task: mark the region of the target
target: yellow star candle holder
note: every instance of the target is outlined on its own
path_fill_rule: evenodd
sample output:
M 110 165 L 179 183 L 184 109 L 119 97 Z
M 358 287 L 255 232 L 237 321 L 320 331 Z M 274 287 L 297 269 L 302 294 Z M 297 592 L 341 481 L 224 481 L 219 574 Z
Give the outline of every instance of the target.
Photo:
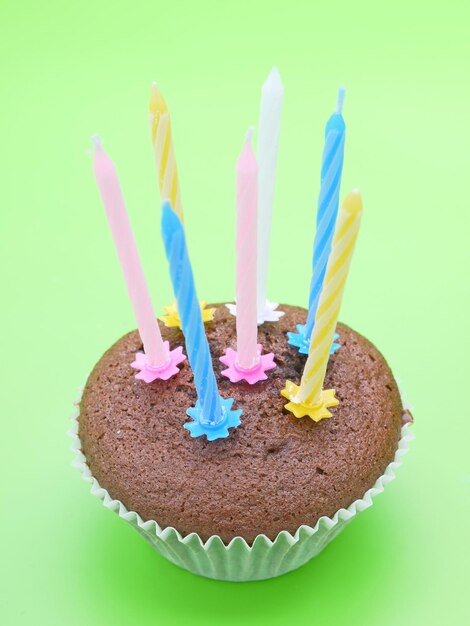
M 320 402 L 312 406 L 306 402 L 302 402 L 297 400 L 300 389 L 300 387 L 291 381 L 286 381 L 286 386 L 280 393 L 290 401 L 284 407 L 289 411 L 297 418 L 310 417 L 314 422 L 318 422 L 323 419 L 329 418 L 333 415 L 327 408 L 339 405 L 339 401 L 335 396 L 335 389 L 322 390 L 320 397 Z
M 176 327 L 180 329 L 182 328 L 181 322 L 178 311 L 176 302 L 172 303 L 174 304 L 168 306 L 164 306 L 165 315 L 158 318 L 168 327 Z M 204 323 L 209 322 L 214 320 L 214 315 L 217 308 L 207 308 L 207 301 L 199 301 L 201 311 L 202 319 Z

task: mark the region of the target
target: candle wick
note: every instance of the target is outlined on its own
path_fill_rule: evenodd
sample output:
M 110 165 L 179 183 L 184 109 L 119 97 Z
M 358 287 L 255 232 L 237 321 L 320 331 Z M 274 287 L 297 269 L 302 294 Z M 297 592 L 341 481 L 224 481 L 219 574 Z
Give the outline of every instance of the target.
M 245 145 L 247 144 L 251 144 L 252 142 L 253 137 L 255 128 L 254 126 L 250 126 L 246 134 L 245 141 Z
M 102 146 L 102 142 L 100 136 L 97 134 L 93 134 L 95 135 L 91 136 L 91 140 L 94 146 L 95 150 L 101 148 Z
M 156 81 L 152 81 L 151 86 L 151 96 L 155 101 L 156 102 L 158 98 L 158 88 L 157 83 Z
M 338 94 L 336 112 L 341 115 L 342 111 L 346 92 L 345 86 L 341 86 L 339 89 Z

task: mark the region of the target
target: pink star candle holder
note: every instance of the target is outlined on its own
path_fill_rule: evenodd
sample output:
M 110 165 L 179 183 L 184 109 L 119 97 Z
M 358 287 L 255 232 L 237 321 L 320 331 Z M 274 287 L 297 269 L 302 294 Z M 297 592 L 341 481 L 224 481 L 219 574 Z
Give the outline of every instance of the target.
M 180 346 L 170 351 L 169 342 L 165 340 L 164 346 L 168 359 L 160 366 L 154 366 L 149 363 L 149 359 L 145 353 L 141 352 L 136 353 L 134 362 L 130 363 L 132 368 L 140 370 L 135 376 L 136 379 L 142 380 L 148 384 L 158 379 L 163 380 L 167 380 L 180 372 L 180 369 L 176 366 L 187 358 L 182 352 L 183 348 Z
M 221 371 L 221 374 L 229 378 L 232 383 L 236 383 L 243 380 L 252 385 L 260 381 L 267 379 L 266 371 L 270 370 L 276 367 L 274 360 L 274 354 L 270 353 L 262 355 L 262 348 L 261 344 L 257 344 L 257 362 L 252 368 L 244 368 L 239 366 L 237 352 L 231 348 L 227 348 L 225 355 L 219 358 L 223 364 L 227 366 L 227 369 Z

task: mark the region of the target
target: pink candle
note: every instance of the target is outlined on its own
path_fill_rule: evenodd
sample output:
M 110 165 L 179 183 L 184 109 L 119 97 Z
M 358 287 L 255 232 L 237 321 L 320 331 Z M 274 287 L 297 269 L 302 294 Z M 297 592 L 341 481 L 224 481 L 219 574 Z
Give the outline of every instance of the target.
M 220 372 L 234 383 L 245 381 L 252 385 L 267 378 L 266 371 L 276 367 L 273 353 L 262 354 L 262 345 L 257 343 L 257 211 L 258 189 L 258 171 L 257 162 L 252 147 L 253 129 L 249 129 L 243 150 L 237 163 L 237 242 L 236 246 L 237 258 L 236 314 L 237 350 L 227 347 L 226 352 L 219 360 L 228 368 Z M 232 305 L 227 305 L 232 310 Z
M 133 307 L 148 364 L 155 368 L 161 368 L 168 362 L 170 357 L 168 349 L 164 344 L 156 318 L 127 213 L 121 189 L 115 168 L 112 161 L 102 148 L 99 138 L 95 137 L 94 141 L 95 145 L 94 162 L 93 166 L 96 179 L 101 195 L 129 294 Z
M 257 341 L 257 209 L 258 183 L 258 168 L 252 145 L 253 130 L 249 130 L 243 150 L 237 164 L 237 294 L 236 319 L 237 341 L 237 356 L 238 364 L 241 368 L 248 369 L 253 368 L 259 360 Z

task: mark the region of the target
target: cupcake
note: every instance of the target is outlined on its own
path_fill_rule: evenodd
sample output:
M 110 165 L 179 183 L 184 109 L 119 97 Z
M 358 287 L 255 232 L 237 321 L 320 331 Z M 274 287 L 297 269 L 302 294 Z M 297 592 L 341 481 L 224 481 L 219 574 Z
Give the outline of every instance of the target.
M 261 153 L 259 172 L 250 129 L 237 166 L 237 304 L 199 304 L 186 241 L 167 107 L 154 84 L 151 105 L 151 128 L 159 172 L 170 169 L 160 180 L 163 195 L 162 232 L 175 299 L 161 323 L 156 320 L 114 165 L 95 138 L 95 173 L 139 328 L 121 338 L 101 357 L 86 382 L 75 417 L 73 434 L 76 463 L 96 496 L 138 530 L 157 551 L 176 564 L 202 576 L 235 581 L 259 580 L 289 572 L 318 554 L 358 512 L 371 505 L 372 499 L 392 478 L 408 446 L 411 417 L 384 357 L 366 338 L 337 320 L 362 214 L 362 199 L 357 189 L 349 194 L 338 211 L 345 128 L 341 110 L 345 90 L 340 90 L 337 110 L 327 123 L 308 309 L 271 303 L 265 298 L 266 286 L 257 281 L 257 266 L 266 265 L 258 275 L 266 281 L 267 245 L 259 246 L 258 228 L 266 245 L 266 194 L 271 180 Z M 268 79 L 262 102 L 265 111 L 270 91 L 280 114 L 280 79 L 276 71 Z M 268 150 L 272 136 L 261 123 L 261 152 Z
M 406 442 L 409 414 L 402 402 L 395 379 L 381 353 L 365 338 L 342 323 L 338 325 L 340 348 L 329 359 L 326 384 L 336 389 L 339 404 L 332 412 L 332 417 L 316 423 L 309 419 L 298 419 L 284 409 L 285 399 L 279 394 L 286 379 L 299 380 L 306 359 L 286 342 L 286 331 L 305 321 L 306 311 L 300 307 L 282 306 L 285 315 L 277 322 L 262 324 L 258 336 L 264 347 L 276 354 L 277 366 L 267 380 L 252 386 L 244 382 L 234 385 L 219 372 L 224 368 L 216 357 L 213 362 L 221 395 L 233 397 L 246 416 L 227 438 L 211 442 L 202 437 L 193 440 L 183 426 L 187 420 L 186 409 L 197 401 L 189 362 L 182 362 L 180 374 L 167 381 L 157 380 L 147 385 L 136 379 L 129 363 L 142 346 L 137 330 L 124 336 L 105 353 L 89 376 L 79 405 L 78 430 L 82 468 L 93 481 L 95 493 L 132 522 L 163 555 L 198 574 L 231 580 L 256 579 L 277 575 L 302 564 L 322 548 L 353 514 L 370 503 L 364 495 L 381 489 L 382 482 L 389 480 Z M 235 319 L 224 306 L 216 305 L 214 320 L 205 325 L 212 355 L 222 354 L 227 346 L 236 346 Z M 162 334 L 173 346 L 185 342 L 180 329 L 161 327 Z M 232 555 L 236 548 L 244 555 L 233 564 Z M 211 548 L 218 548 L 217 562 L 211 561 Z M 283 555 L 280 562 L 277 548 L 281 543 Z M 170 538 L 177 550 L 168 545 Z

